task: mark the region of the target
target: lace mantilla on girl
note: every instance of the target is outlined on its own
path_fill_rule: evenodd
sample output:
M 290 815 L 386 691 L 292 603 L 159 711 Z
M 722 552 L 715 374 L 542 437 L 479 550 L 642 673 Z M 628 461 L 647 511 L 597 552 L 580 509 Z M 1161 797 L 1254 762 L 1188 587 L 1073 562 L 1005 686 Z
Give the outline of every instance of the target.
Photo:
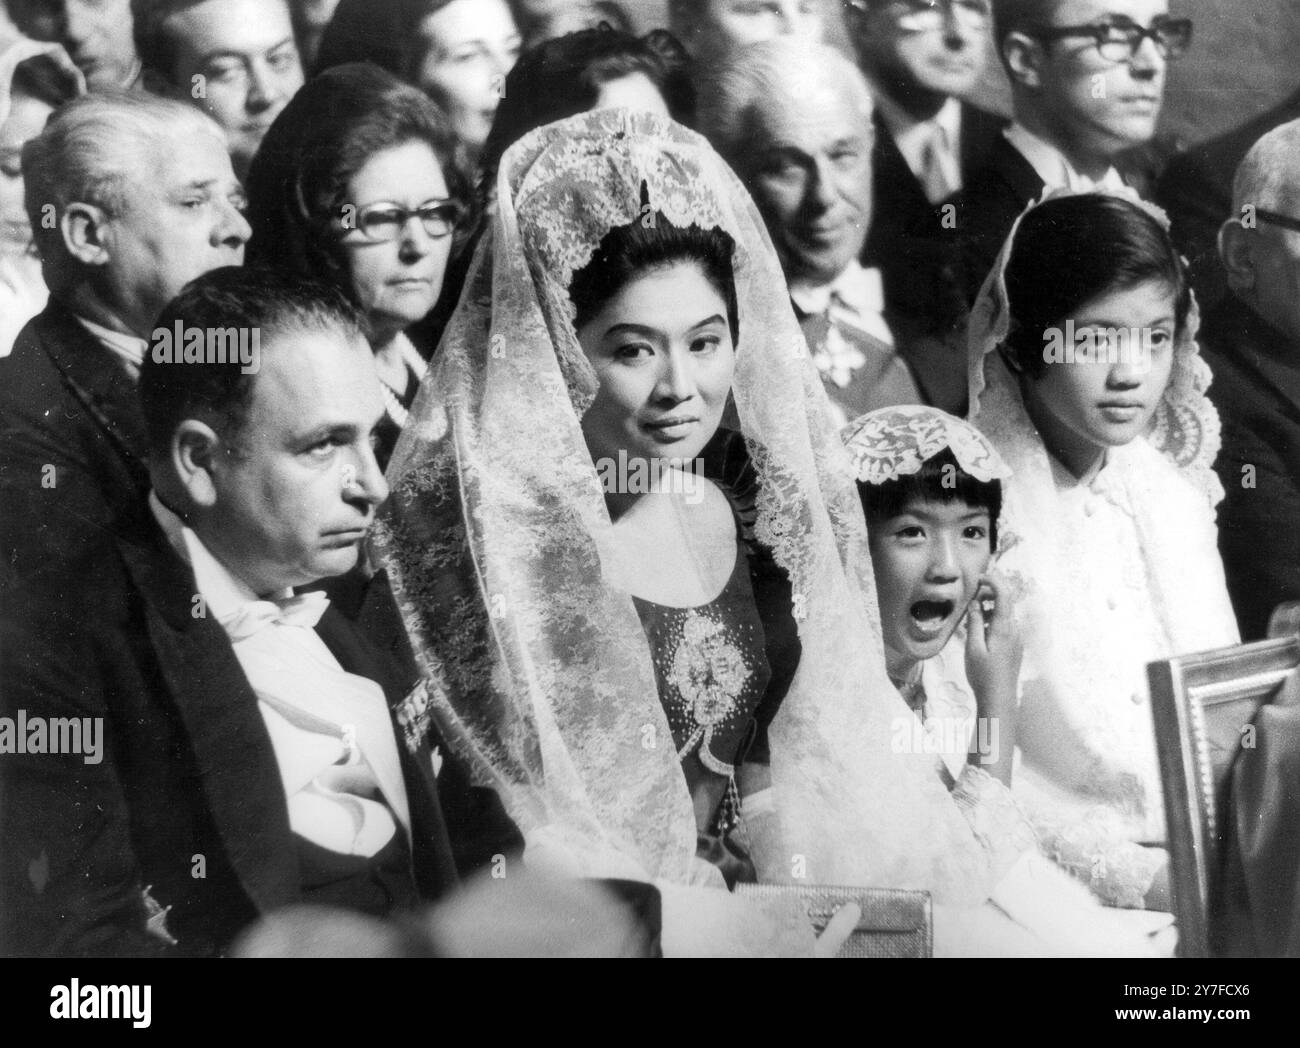
M 849 424 L 840 434 L 853 462 L 858 482 L 878 485 L 920 471 L 925 462 L 947 449 L 952 452 L 962 470 L 983 483 L 1010 477 L 1010 470 L 987 439 L 969 423 L 934 408 L 917 405 L 884 408 L 867 414 Z
M 1106 464 L 1090 483 L 1080 484 L 1052 459 L 1025 409 L 1019 385 L 997 351 L 1005 339 L 1011 322 L 1004 275 L 1017 229 L 1017 222 L 972 312 L 969 331 L 969 380 L 972 420 L 1000 452 L 1013 473 L 1004 488 L 1000 569 L 1019 588 L 1018 617 L 1025 649 L 1018 737 L 1021 755 L 1012 789 L 1029 813 L 1048 852 L 1108 901 L 1129 906 L 1147 892 L 1161 859 L 1137 842 L 1159 843 L 1164 837 L 1163 806 L 1144 669 L 1149 661 L 1237 643 L 1238 634 L 1226 592 L 1213 515 L 1216 492 L 1210 465 L 1218 449 L 1218 416 L 1204 395 L 1208 372 L 1195 344 L 1196 308 L 1175 348 L 1174 369 L 1152 434 L 1107 452 Z

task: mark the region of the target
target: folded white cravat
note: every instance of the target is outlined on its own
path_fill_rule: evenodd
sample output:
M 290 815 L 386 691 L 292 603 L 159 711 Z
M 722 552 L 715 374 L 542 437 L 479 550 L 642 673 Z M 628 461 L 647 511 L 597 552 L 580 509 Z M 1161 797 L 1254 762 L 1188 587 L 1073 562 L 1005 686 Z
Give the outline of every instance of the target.
M 384 691 L 375 681 L 344 671 L 314 628 L 330 602 L 320 593 L 294 595 L 289 590 L 271 599 L 260 598 L 213 556 L 196 534 L 151 493 L 149 505 L 175 550 L 192 566 L 204 613 L 216 619 L 230 637 L 235 655 L 259 701 L 258 707 L 269 734 L 283 785 L 292 831 L 314 844 L 342 854 L 372 856 L 389 842 L 400 824 L 409 841 L 409 807 L 392 720 Z

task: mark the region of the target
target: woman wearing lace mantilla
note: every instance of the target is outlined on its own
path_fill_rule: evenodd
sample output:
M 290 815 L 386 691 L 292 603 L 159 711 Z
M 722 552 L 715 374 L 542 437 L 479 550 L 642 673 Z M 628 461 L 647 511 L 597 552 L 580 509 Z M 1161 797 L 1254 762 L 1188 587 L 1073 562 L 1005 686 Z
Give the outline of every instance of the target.
M 971 418 L 1012 468 L 1006 491 L 1002 568 L 1020 589 L 1025 655 L 1018 737 L 1023 759 L 1013 786 L 1053 857 L 1113 906 L 1168 908 L 1164 816 L 1144 667 L 1152 660 L 1233 644 L 1238 640 L 1217 550 L 1213 508 L 1222 494 L 1210 468 L 1219 447 L 1217 415 L 1204 394 L 1211 376 L 1195 345 L 1198 312 L 1163 214 L 1127 195 L 1055 193 L 1025 212 L 1013 230 L 971 316 L 969 369 Z
M 604 109 L 541 128 L 522 139 L 502 158 L 493 231 L 479 246 L 464 294 L 389 466 L 393 491 L 376 536 L 424 671 L 442 733 L 500 794 L 527 841 L 526 862 L 569 874 L 653 881 L 663 894 L 665 953 L 807 953 L 812 939 L 793 911 L 772 915 L 719 889 L 734 880 L 929 888 L 940 902 L 975 908 L 988 898 L 994 869 L 926 757 L 892 750 L 889 725 L 904 706 L 885 673 L 866 532 L 850 468 L 785 293 L 779 265 L 757 212 L 736 178 L 699 136 L 652 115 Z M 734 407 L 739 432 L 719 430 L 724 410 Z

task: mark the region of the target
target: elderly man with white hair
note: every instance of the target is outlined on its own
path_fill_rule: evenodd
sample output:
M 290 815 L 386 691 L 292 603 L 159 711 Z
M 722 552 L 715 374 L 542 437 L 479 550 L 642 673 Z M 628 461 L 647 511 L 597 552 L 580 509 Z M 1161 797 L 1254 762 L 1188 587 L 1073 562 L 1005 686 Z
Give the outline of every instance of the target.
M 212 269 L 241 262 L 250 230 L 242 214 L 243 192 L 233 173 L 224 134 L 211 119 L 190 105 L 137 93 L 109 92 L 79 97 L 61 108 L 23 151 L 25 202 L 50 295 L 48 306 L 19 332 L 12 355 L 0 361 L 0 551 L 7 572 L 23 578 L 45 570 L 54 552 L 61 558 L 142 501 L 146 486 L 144 425 L 136 395 L 136 382 L 157 315 L 188 281 Z
M 886 320 L 879 272 L 862 268 L 859 259 L 872 217 L 872 102 L 864 80 L 850 60 L 828 45 L 790 39 L 775 39 L 747 47 L 710 73 L 700 94 L 699 128 L 735 169 L 762 212 L 783 265 L 796 313 L 830 398 L 847 420 L 879 407 L 922 401 L 911 371 L 895 350 L 893 335 Z
M 1220 228 L 1219 247 L 1231 294 L 1207 316 L 1200 338 L 1215 377 L 1209 393 L 1218 408 L 1223 424 L 1223 450 L 1216 464 L 1227 495 L 1219 510 L 1220 544 L 1228 586 L 1244 640 L 1263 638 L 1272 610 L 1281 602 L 1300 599 L 1300 549 L 1295 540 L 1296 521 L 1300 520 L 1300 121 L 1289 122 L 1267 134 L 1248 152 L 1236 174 L 1232 217 Z

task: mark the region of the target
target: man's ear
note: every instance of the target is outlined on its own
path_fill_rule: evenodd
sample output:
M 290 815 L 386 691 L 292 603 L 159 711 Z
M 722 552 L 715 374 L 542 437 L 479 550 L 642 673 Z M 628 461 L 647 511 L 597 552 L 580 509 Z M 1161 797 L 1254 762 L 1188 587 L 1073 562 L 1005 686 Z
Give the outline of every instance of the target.
M 1254 289 L 1256 278 L 1253 245 L 1255 231 L 1244 228 L 1238 218 L 1231 218 L 1224 222 L 1218 233 L 1218 250 L 1227 275 L 1228 285 L 1234 292 L 1248 292 Z
M 108 214 L 96 205 L 81 203 L 70 203 L 60 217 L 60 230 L 65 248 L 71 256 L 84 265 L 97 266 L 105 265 L 111 260 L 107 240 Z
M 1042 82 L 1042 67 L 1046 59 L 1046 52 L 1043 43 L 1024 33 L 1012 32 L 1007 34 L 1001 42 L 1000 49 L 1008 75 L 1013 84 L 1019 84 L 1028 88 L 1039 88 Z
M 203 508 L 210 508 L 216 503 L 217 491 L 215 473 L 218 457 L 224 453 L 220 438 L 208 424 L 196 419 L 185 419 L 175 428 L 170 447 L 170 466 L 177 479 L 185 490 L 192 505 Z

